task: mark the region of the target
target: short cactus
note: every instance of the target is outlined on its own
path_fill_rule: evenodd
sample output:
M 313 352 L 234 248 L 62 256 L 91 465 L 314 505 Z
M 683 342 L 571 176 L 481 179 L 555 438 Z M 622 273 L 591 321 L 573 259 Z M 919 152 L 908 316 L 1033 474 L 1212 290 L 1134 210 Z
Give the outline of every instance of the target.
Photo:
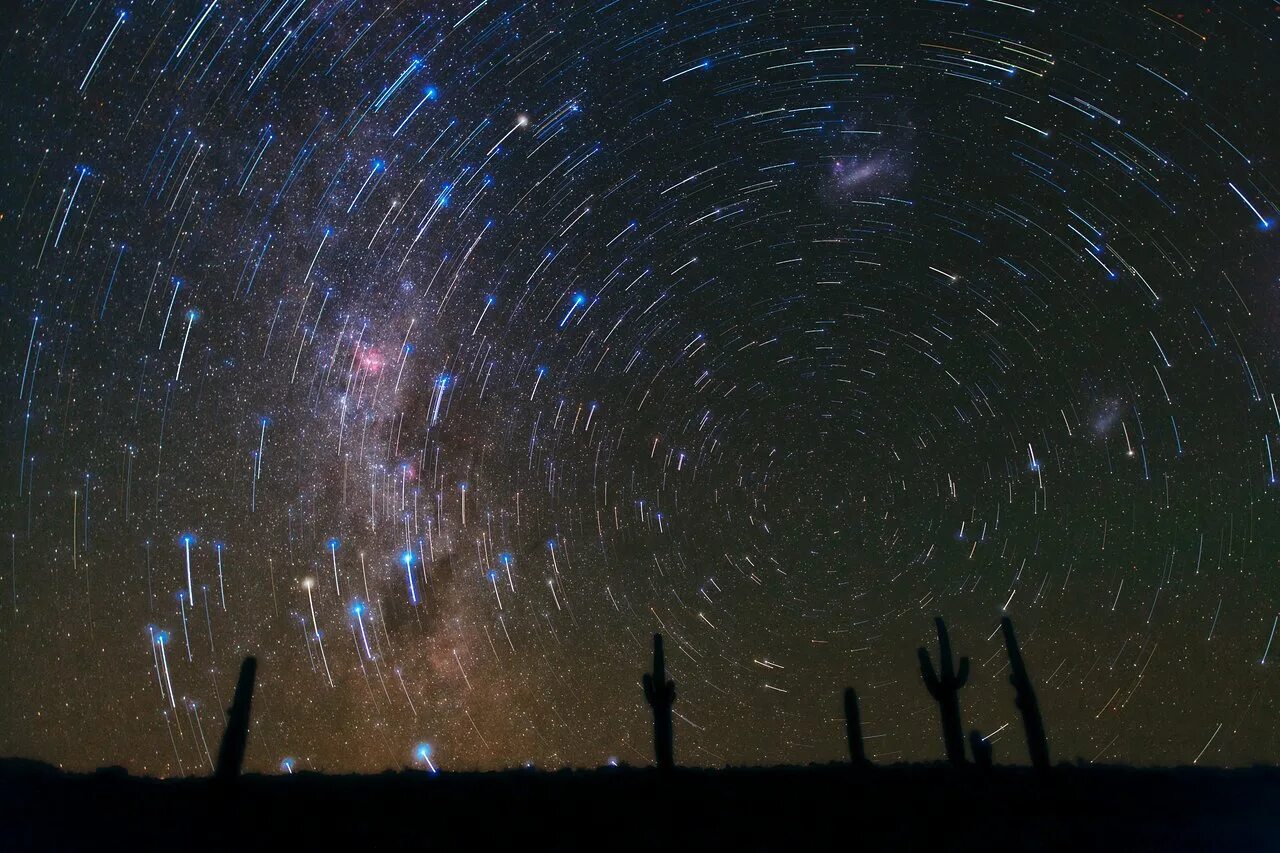
M 234 781 L 240 774 L 246 750 L 253 690 L 256 676 L 256 658 L 250 656 L 243 661 L 232 704 L 228 712 L 227 722 L 220 748 L 215 774 L 215 778 L 224 782 Z
M 847 687 L 844 692 L 844 709 L 849 752 L 851 763 L 856 766 L 864 767 L 870 764 L 866 754 L 861 729 L 860 711 L 857 693 L 853 687 Z
M 958 692 L 965 684 L 969 675 L 970 663 L 967 657 L 961 658 L 957 668 L 953 668 L 951 643 L 942 617 L 937 617 L 935 621 L 940 651 L 941 677 L 935 670 L 927 650 L 923 647 L 918 649 L 922 676 L 928 690 L 939 706 L 943 731 L 944 744 L 949 761 L 954 765 L 960 766 L 966 763 L 963 731 Z
M 666 677 L 662 635 L 654 634 L 653 672 L 644 674 L 642 680 L 645 697 L 653 712 L 654 724 L 654 738 L 655 760 L 660 771 L 670 771 L 674 766 L 672 712 L 672 706 L 676 698 L 675 683 Z
M 993 765 L 993 748 L 991 742 L 984 737 L 980 731 L 976 729 L 970 732 L 970 745 L 975 765 L 982 770 L 990 769 Z

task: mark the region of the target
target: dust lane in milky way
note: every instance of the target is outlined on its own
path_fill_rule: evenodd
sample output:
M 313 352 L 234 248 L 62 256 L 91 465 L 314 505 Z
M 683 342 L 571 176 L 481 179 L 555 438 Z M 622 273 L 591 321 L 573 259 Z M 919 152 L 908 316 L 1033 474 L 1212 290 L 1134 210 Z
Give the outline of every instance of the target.
M 0 189 L 0 360 L 4 365 L 0 586 L 0 750 L 80 769 L 113 763 L 157 776 L 208 773 L 241 656 L 260 658 L 248 768 L 263 771 L 642 764 L 651 760 L 649 717 L 639 685 L 653 632 L 667 636 L 679 762 L 704 765 L 823 761 L 843 755 L 840 690 L 859 687 L 869 754 L 879 763 L 941 757 L 936 711 L 914 663 L 940 612 L 974 672 L 962 695 L 967 725 L 991 733 L 997 761 L 1025 761 L 998 620 L 1013 617 L 1038 688 L 1056 759 L 1236 765 L 1277 760 L 1278 355 L 1277 11 L 1264 3 L 1203 7 L 1073 2 L 407 2 L 182 0 L 24 3 L 2 41 L 4 164 Z

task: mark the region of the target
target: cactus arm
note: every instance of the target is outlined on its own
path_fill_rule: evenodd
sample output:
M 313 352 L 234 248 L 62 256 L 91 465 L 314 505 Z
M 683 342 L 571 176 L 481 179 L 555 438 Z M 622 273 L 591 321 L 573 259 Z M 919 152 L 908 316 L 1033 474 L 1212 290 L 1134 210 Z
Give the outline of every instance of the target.
M 955 686 L 958 688 L 964 686 L 968 678 L 970 670 L 970 661 L 968 657 L 960 659 L 959 670 L 955 678 Z
M 940 683 L 927 650 L 922 647 L 918 649 L 918 654 L 922 677 L 931 696 L 937 699 Z
M 1001 621 L 1001 627 L 1009 657 L 1012 671 L 1015 677 L 1026 678 L 1025 662 L 1021 654 L 1019 645 L 1011 619 L 1004 617 Z

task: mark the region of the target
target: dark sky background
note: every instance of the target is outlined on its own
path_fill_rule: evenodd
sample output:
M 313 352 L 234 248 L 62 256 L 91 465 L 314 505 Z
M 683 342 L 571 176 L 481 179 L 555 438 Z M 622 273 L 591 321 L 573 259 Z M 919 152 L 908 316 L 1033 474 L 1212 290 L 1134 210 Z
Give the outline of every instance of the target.
M 650 760 L 649 713 L 638 684 L 655 630 L 667 635 L 680 762 L 702 765 L 827 761 L 844 754 L 839 691 L 859 687 L 869 751 L 879 763 L 941 757 L 936 708 L 921 684 L 914 653 L 943 613 L 974 672 L 962 695 L 966 724 L 992 734 L 997 761 L 1026 761 L 997 621 L 1012 616 L 1038 687 L 1055 758 L 1145 764 L 1243 765 L 1280 758 L 1277 486 L 1280 289 L 1276 8 L 1268 3 L 1194 5 L 1051 2 L 416 2 L 62 0 L 26 4 L 6 21 L 0 52 L 0 345 L 3 466 L 0 483 L 0 751 L 80 769 L 115 763 L 151 775 L 207 773 L 241 656 L 260 657 L 249 767 L 371 771 L 415 763 L 425 743 L 436 767 L 583 766 Z

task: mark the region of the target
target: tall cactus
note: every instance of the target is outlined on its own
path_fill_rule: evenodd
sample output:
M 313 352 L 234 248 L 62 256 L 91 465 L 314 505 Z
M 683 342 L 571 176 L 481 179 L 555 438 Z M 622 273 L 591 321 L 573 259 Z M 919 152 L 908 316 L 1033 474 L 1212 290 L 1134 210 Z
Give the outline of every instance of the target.
M 1027 672 L 1011 620 L 1007 617 L 1000 620 L 1011 668 L 1010 682 L 1016 690 L 1015 702 L 1022 716 L 1030 759 L 1033 767 L 1040 771 L 1047 771 L 1051 766 L 1046 734 L 1036 695 Z
M 847 687 L 844 692 L 844 709 L 849 752 L 851 763 L 856 766 L 863 767 L 870 765 L 866 755 L 861 729 L 860 711 L 857 693 L 853 687 Z
M 982 770 L 990 769 L 993 765 L 993 748 L 991 742 L 984 737 L 980 731 L 975 729 L 970 732 L 970 745 L 975 765 Z
M 967 682 L 970 665 L 968 657 L 962 657 L 957 668 L 953 668 L 951 645 L 945 623 L 940 616 L 935 619 L 940 652 L 941 677 L 935 670 L 926 647 L 919 647 L 918 652 L 922 676 L 928 690 L 939 706 L 945 747 L 948 759 L 954 765 L 962 767 L 966 762 L 963 730 L 958 692 Z
M 645 673 L 642 680 L 645 697 L 652 710 L 654 721 L 654 740 L 655 758 L 660 771 L 670 771 L 674 766 L 672 712 L 672 706 L 676 698 L 675 683 L 666 677 L 662 635 L 654 634 L 653 674 Z
M 242 665 L 232 704 L 229 710 L 226 727 L 221 744 L 214 778 L 224 782 L 234 781 L 240 774 L 246 749 L 253 689 L 256 676 L 256 658 L 251 656 L 245 658 Z

